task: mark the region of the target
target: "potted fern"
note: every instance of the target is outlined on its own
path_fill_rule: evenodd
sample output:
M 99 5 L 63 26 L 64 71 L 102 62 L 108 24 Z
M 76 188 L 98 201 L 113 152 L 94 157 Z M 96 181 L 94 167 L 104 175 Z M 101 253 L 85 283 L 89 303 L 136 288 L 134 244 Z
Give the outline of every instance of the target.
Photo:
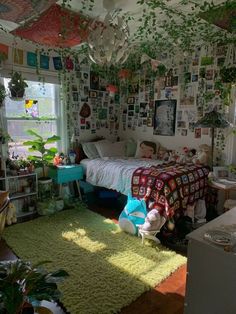
M 58 301 L 61 295 L 61 294 L 56 284 L 64 280 L 64 278 L 69 276 L 67 272 L 61 269 L 51 272 L 46 271 L 42 266 L 44 264 L 50 262 L 46 261 L 33 265 L 29 262 L 27 262 L 19 259 L 8 262 L 0 262 L 0 313 L 9 314 L 13 314 L 34 313 L 34 306 L 37 306 L 37 314 L 39 307 L 39 302 L 43 300 L 48 301 Z
M 11 77 L 11 79 L 9 83 L 8 84 L 9 89 L 11 94 L 11 97 L 16 98 L 23 98 L 25 92 L 25 88 L 28 87 L 27 83 L 26 83 L 21 74 L 22 73 L 16 72 L 12 72 Z

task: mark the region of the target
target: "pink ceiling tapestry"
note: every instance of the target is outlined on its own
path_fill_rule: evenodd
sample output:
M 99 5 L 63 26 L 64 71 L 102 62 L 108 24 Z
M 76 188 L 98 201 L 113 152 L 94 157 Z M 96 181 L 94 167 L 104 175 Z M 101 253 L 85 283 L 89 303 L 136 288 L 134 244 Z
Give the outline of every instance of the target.
M 0 19 L 11 21 L 17 23 L 18 23 L 32 17 L 41 13 L 45 10 L 49 8 L 52 4 L 56 2 L 58 0 L 39 0 L 35 1 L 29 0 L 1 0 L 0 5 Z
M 12 31 L 13 34 L 40 44 L 49 46 L 58 47 L 71 47 L 75 45 L 79 44 L 84 41 L 87 37 L 87 27 L 89 20 L 86 19 L 79 14 L 71 11 L 60 6 L 56 4 L 54 4 L 39 17 L 38 20 L 27 23 L 27 24 Z

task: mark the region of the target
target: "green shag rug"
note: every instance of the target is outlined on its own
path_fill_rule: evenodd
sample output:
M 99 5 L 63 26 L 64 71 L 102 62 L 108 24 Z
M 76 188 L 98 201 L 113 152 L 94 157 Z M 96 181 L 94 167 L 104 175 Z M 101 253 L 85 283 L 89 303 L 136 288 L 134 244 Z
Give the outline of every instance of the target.
M 174 252 L 146 240 L 146 245 L 141 245 L 141 239 L 122 232 L 117 225 L 110 220 L 92 212 L 81 204 L 78 209 L 66 210 L 51 216 L 40 217 L 40 218 L 6 228 L 3 235 L 8 244 L 21 259 L 28 260 L 34 263 L 44 260 L 53 261 L 46 267 L 50 270 L 64 269 L 71 275 L 60 286 L 63 296 L 61 302 L 71 314 L 95 314 L 116 313 L 123 307 L 128 305 L 144 292 L 152 288 L 166 278 L 180 266 L 186 262 L 186 258 Z

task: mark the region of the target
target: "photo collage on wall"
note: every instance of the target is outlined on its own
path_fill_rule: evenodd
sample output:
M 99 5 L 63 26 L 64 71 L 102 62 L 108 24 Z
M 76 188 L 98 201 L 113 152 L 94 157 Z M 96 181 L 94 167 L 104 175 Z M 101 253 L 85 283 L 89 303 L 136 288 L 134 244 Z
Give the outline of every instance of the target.
M 91 73 L 88 68 L 84 68 L 69 74 L 67 78 L 67 104 L 68 126 L 69 134 L 79 137 L 81 133 L 88 132 L 94 135 L 99 130 L 104 128 L 109 130 L 110 134 L 117 135 L 119 127 L 120 105 L 119 94 L 111 95 L 106 90 L 107 82 L 92 71 Z
M 147 130 L 147 127 L 153 127 L 154 102 L 154 98 L 153 81 L 149 79 L 142 79 L 141 80 L 139 76 L 135 76 L 132 80 L 128 86 L 126 95 L 122 95 L 122 99 L 121 101 L 123 105 L 122 108 L 122 124 L 124 132 L 127 129 L 134 130 L 138 127 L 141 127 L 144 132 Z
M 187 136 L 188 133 L 193 134 L 194 138 L 199 139 L 205 136 L 210 136 L 209 128 L 195 128 L 194 126 L 196 121 L 203 117 L 205 113 L 211 111 L 216 106 L 218 110 L 223 112 L 224 108 L 220 96 L 220 91 L 218 90 L 216 82 L 219 78 L 219 72 L 225 61 L 225 56 L 227 53 L 227 46 L 217 46 L 215 50 L 214 47 L 196 48 L 194 53 L 190 58 L 186 58 L 180 68 L 180 72 L 183 73 L 180 79 L 180 99 L 176 117 L 177 134 L 183 136 Z

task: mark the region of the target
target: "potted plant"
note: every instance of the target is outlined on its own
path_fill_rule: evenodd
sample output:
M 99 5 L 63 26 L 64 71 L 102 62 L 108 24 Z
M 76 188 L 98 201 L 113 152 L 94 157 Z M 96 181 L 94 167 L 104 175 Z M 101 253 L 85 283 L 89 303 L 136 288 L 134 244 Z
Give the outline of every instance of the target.
M 48 144 L 54 143 L 60 140 L 59 136 L 54 135 L 51 137 L 45 139 L 34 131 L 33 130 L 29 130 L 26 132 L 30 135 L 35 137 L 35 139 L 24 142 L 23 145 L 30 146 L 32 146 L 27 149 L 31 152 L 36 152 L 39 154 L 28 156 L 28 160 L 32 161 L 36 167 L 42 167 L 43 177 L 44 178 L 48 179 L 48 177 L 46 177 L 46 166 L 49 166 L 53 164 L 53 160 L 57 151 L 58 151 L 56 147 L 55 147 L 46 148 L 47 143 Z
M 33 130 L 29 130 L 26 132 L 30 135 L 35 137 L 35 139 L 27 141 L 23 143 L 24 145 L 31 146 L 28 150 L 31 152 L 37 152 L 37 154 L 28 156 L 28 160 L 29 160 L 33 163 L 35 167 L 42 167 L 42 170 L 43 176 L 39 178 L 39 198 L 43 199 L 49 197 L 51 197 L 51 189 L 52 179 L 46 176 L 46 167 L 52 165 L 53 165 L 53 160 L 57 152 L 57 148 L 53 147 L 47 148 L 46 145 L 54 143 L 60 140 L 59 136 L 54 135 L 51 137 L 45 139 L 34 131 Z
M 1 107 L 4 100 L 6 96 L 6 90 L 4 85 L 0 83 L 0 107 Z
M 11 96 L 14 98 L 21 98 L 23 97 L 25 92 L 25 88 L 29 86 L 27 84 L 25 81 L 22 77 L 21 73 L 17 72 L 12 72 L 11 77 L 11 79 L 9 83 L 8 84 L 9 90 L 10 88 Z
M 0 313 L 13 314 L 34 313 L 33 306 L 37 306 L 41 300 L 52 301 L 58 301 L 61 295 L 60 291 L 58 290 L 57 283 L 61 282 L 65 277 L 69 276 L 67 272 L 61 269 L 53 272 L 49 272 L 42 268 L 42 265 L 49 262 L 46 261 L 33 265 L 29 262 L 27 262 L 19 259 L 14 261 L 0 263 Z

